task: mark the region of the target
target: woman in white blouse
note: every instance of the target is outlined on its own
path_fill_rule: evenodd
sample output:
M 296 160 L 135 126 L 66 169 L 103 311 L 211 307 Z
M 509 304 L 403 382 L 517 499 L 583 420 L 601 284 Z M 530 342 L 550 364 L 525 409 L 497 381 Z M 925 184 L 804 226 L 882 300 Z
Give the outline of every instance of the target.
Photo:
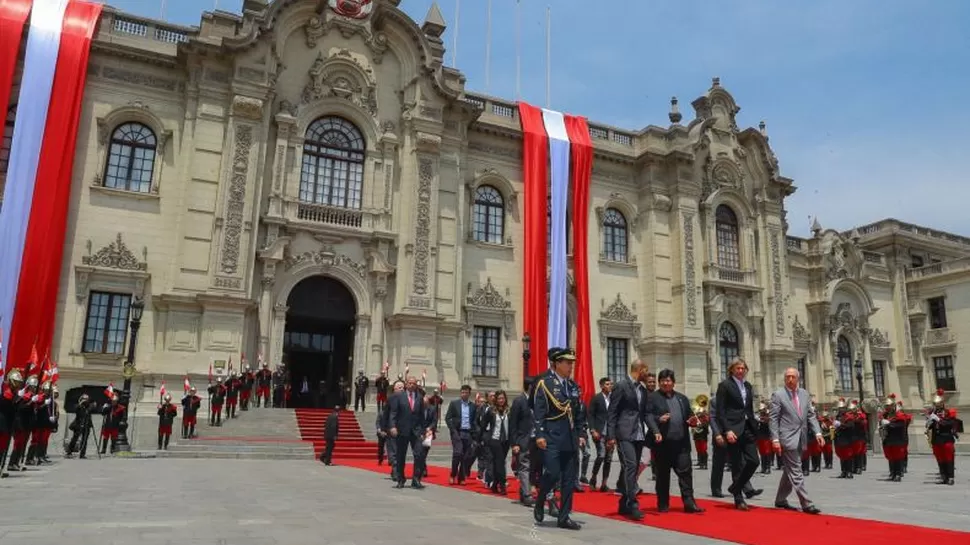
M 485 425 L 482 434 L 483 442 L 490 452 L 492 482 L 490 487 L 493 492 L 503 495 L 507 494 L 506 483 L 506 475 L 507 457 L 510 447 L 510 438 L 509 409 L 506 391 L 500 390 L 494 393 L 494 402 L 483 419 Z

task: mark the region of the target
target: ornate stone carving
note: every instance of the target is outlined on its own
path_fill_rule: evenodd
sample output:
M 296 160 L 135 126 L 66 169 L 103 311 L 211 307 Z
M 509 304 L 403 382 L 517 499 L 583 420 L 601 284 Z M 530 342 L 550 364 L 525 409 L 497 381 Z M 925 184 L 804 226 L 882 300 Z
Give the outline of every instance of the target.
M 237 96 L 233 98 L 232 111 L 233 115 L 244 118 L 254 120 L 261 120 L 263 111 L 263 101 L 255 98 L 241 96 Z
M 722 188 L 740 188 L 744 179 L 744 172 L 741 166 L 737 161 L 724 157 L 712 158 L 709 154 L 705 162 L 704 178 L 703 179 L 701 200 L 706 199 L 709 195 Z
M 857 278 L 864 262 L 864 257 L 858 247 L 851 241 L 844 240 L 841 236 L 834 233 L 829 233 L 828 249 L 824 257 L 826 280 L 830 281 L 845 278 Z
M 316 252 L 306 252 L 293 256 L 288 255 L 285 259 L 285 268 L 288 270 L 301 265 L 311 264 L 325 268 L 341 266 L 345 267 L 351 270 L 361 278 L 366 278 L 367 268 L 365 264 L 358 262 L 343 254 L 337 254 L 333 247 L 328 247 Z
M 377 83 L 373 70 L 364 58 L 344 48 L 332 48 L 326 57 L 321 53 L 308 71 L 309 81 L 304 88 L 301 98 L 304 104 L 329 97 L 337 97 L 347 100 L 373 116 L 377 117 Z
M 611 305 L 601 312 L 601 319 L 620 322 L 634 322 L 637 320 L 637 316 L 623 302 L 619 293 L 618 292 L 616 298 Z
M 881 330 L 877 328 L 873 328 L 869 334 L 869 338 L 871 346 L 875 348 L 886 348 L 890 346 L 890 341 L 886 336 Z
M 508 148 L 491 146 L 480 142 L 470 142 L 467 148 L 471 151 L 481 152 L 483 154 L 490 156 L 499 156 L 517 160 L 521 159 L 522 154 L 521 150 L 519 150 Z
M 495 288 L 492 283 L 491 278 L 488 278 L 486 284 L 470 295 L 466 296 L 466 304 L 475 307 L 493 309 L 506 309 L 511 308 L 511 302 L 505 299 Z M 472 287 L 470 282 L 467 289 L 471 294 Z
M 416 238 L 414 248 L 413 292 L 418 295 L 428 295 L 429 289 L 429 281 L 428 272 L 430 253 L 432 183 L 435 175 L 434 170 L 434 165 L 431 159 L 420 158 L 418 168 L 418 190 Z
M 250 154 L 253 143 L 253 127 L 243 124 L 236 124 L 234 148 L 230 170 L 230 181 L 228 189 L 228 196 L 224 219 L 224 236 L 220 266 L 221 271 L 226 274 L 237 274 L 244 214 L 246 187 L 250 158 Z
M 801 322 L 797 315 L 792 322 L 793 340 L 797 343 L 806 343 L 811 341 L 811 334 Z
M 775 314 L 776 330 L 779 335 L 785 335 L 784 297 L 782 293 L 782 273 L 781 268 L 780 235 L 777 231 L 769 230 L 772 265 L 773 299 L 775 310 Z
M 147 271 L 147 263 L 143 261 L 139 261 L 124 243 L 122 238 L 122 234 L 119 232 L 116 237 L 115 241 L 102 248 L 95 253 L 82 257 L 82 263 L 89 266 L 100 267 L 123 270 L 138 271 Z M 89 253 L 90 251 L 90 240 L 89 242 Z
M 180 87 L 179 82 L 172 79 L 164 78 L 153 75 L 110 66 L 105 66 L 101 72 L 101 77 L 105 79 L 132 85 L 136 85 L 151 88 L 158 91 L 173 92 L 177 91 Z
M 241 289 L 241 279 L 237 278 L 216 277 L 213 285 L 217 288 L 234 289 Z
M 844 328 L 854 330 L 860 326 L 859 322 L 853 314 L 850 303 L 844 302 L 838 305 L 836 312 L 829 317 L 829 327 L 830 331 L 834 332 L 840 328 Z
M 694 242 L 694 237 L 693 220 L 694 214 L 685 212 L 683 215 L 683 229 L 685 256 L 685 302 L 686 310 L 685 314 L 688 325 L 696 327 L 697 321 L 696 290 L 695 271 Z

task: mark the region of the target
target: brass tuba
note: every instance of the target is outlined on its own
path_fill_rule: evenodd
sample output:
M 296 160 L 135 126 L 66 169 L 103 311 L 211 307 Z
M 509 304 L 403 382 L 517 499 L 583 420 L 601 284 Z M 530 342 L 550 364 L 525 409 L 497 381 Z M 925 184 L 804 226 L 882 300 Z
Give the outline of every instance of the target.
M 709 397 L 704 394 L 698 394 L 694 399 L 692 409 L 695 415 L 699 417 L 702 415 L 707 414 L 709 410 Z

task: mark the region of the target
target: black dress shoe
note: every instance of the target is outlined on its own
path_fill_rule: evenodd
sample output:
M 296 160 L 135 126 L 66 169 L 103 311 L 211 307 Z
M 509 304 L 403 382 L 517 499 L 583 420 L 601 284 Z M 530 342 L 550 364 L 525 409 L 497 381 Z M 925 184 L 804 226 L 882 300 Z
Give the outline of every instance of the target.
M 809 506 L 803 508 L 802 511 L 807 514 L 814 515 L 820 514 L 822 512 L 817 507 L 813 505 L 809 505 Z
M 534 519 L 536 523 L 542 523 L 544 519 L 545 511 L 544 501 L 536 501 L 533 507 L 533 511 Z
M 395 487 L 395 488 L 399 489 L 403 489 L 405 486 L 405 482 L 403 481 L 398 481 Z
M 420 482 L 421 481 L 416 479 L 411 481 L 411 488 L 416 489 L 423 489 L 426 487 Z
M 577 531 L 581 529 L 580 525 L 574 521 L 570 519 L 565 519 L 565 520 L 558 522 L 558 527 L 564 529 L 572 530 Z
M 658 505 L 656 510 L 660 513 L 665 513 L 669 512 L 669 506 L 665 505 Z
M 748 500 L 749 499 L 755 498 L 763 493 L 763 489 L 753 489 L 744 493 Z
M 749 511 L 749 507 L 745 501 L 742 497 L 735 497 L 735 506 L 737 510 L 744 511 Z
M 791 504 L 786 501 L 787 502 L 776 502 L 774 505 L 775 508 L 787 510 L 797 510 Z
M 723 498 L 726 496 L 720 491 L 712 491 L 711 496 L 715 498 Z
M 625 516 L 629 519 L 635 521 L 641 521 L 644 517 L 643 513 L 639 509 L 635 508 L 628 512 Z
M 693 514 L 694 513 L 702 513 L 706 510 L 697 505 L 695 501 L 691 500 L 686 500 L 688 501 L 684 501 L 684 509 L 685 513 Z

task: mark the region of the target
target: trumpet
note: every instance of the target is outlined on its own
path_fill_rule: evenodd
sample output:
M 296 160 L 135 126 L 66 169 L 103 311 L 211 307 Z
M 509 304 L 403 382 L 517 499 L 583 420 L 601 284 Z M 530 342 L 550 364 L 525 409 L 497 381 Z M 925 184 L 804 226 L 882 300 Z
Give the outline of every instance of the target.
M 701 424 L 705 424 L 709 422 L 710 418 L 709 411 L 709 397 L 704 394 L 698 394 L 694 399 L 691 408 L 695 416 Z

